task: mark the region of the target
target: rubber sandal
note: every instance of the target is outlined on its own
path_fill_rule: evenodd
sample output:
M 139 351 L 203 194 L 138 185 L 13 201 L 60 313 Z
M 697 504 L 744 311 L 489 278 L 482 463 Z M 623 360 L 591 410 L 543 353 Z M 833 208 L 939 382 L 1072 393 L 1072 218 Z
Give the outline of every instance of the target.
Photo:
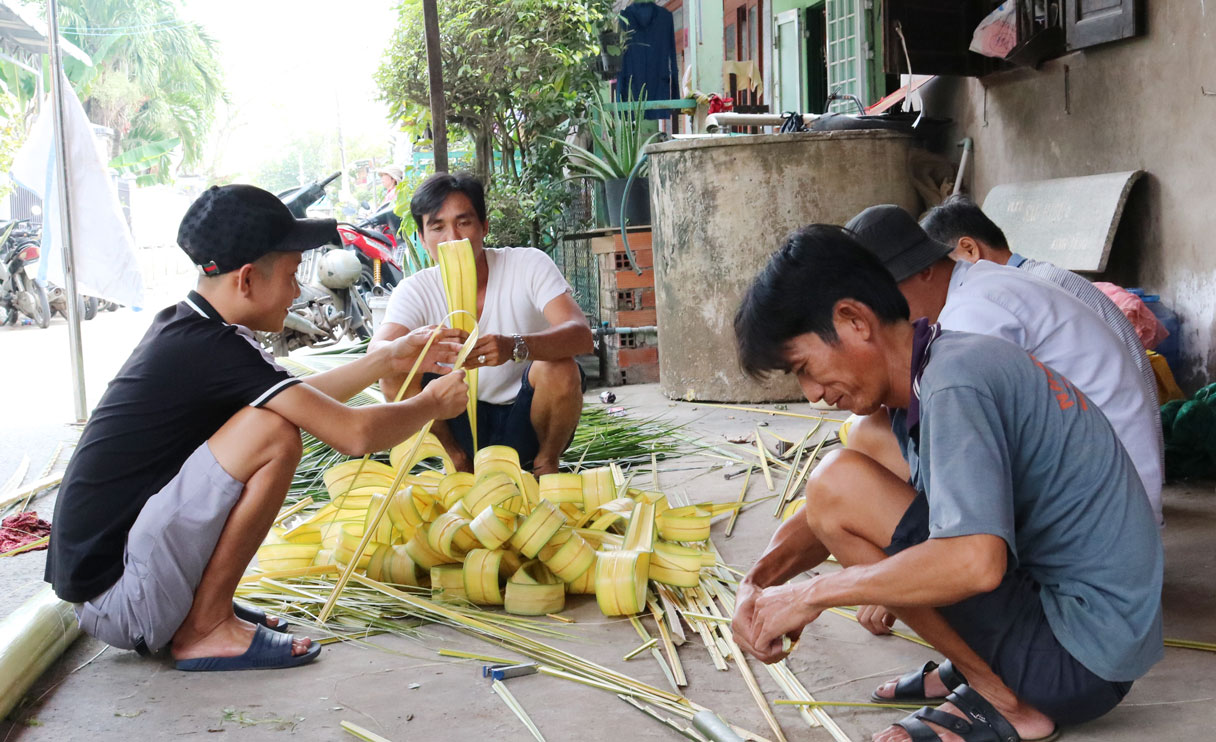
M 879 696 L 876 689 L 871 695 L 870 699 L 872 703 L 891 705 L 924 704 L 934 706 L 945 702 L 945 697 L 926 697 L 924 687 L 925 676 L 936 669 L 942 682 L 950 690 L 966 682 L 962 674 L 955 669 L 950 661 L 946 660 L 940 665 L 932 661 L 926 662 L 920 669 L 912 671 L 898 678 L 893 697 Z
M 278 625 L 272 626 L 267 623 L 268 617 L 266 613 L 259 609 L 241 604 L 234 601 L 233 608 L 235 615 L 239 618 L 254 624 L 264 626 L 273 631 L 284 633 L 288 631 L 290 624 L 281 617 L 278 617 Z
M 275 631 L 262 625 L 258 625 L 250 646 L 242 655 L 230 657 L 212 657 L 175 661 L 175 668 L 182 671 L 199 672 L 289 668 L 311 663 L 319 654 L 322 647 L 314 642 L 303 655 L 292 655 L 292 637 Z
M 1009 722 L 986 699 L 965 684 L 961 684 L 945 699 L 965 714 L 966 718 L 938 709 L 925 707 L 894 723 L 909 735 L 911 742 L 940 742 L 942 737 L 924 722 L 931 722 L 957 735 L 965 742 L 1052 742 L 1060 737 L 1058 728 L 1047 736 L 1033 739 L 1023 739 Z

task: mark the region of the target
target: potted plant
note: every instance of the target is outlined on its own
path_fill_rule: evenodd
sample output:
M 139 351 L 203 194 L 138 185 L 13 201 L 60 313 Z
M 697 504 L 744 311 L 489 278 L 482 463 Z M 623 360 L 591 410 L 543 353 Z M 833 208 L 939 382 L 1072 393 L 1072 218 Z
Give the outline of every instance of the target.
M 594 151 L 570 141 L 561 141 L 565 149 L 568 169 L 572 174 L 571 179 L 590 178 L 604 182 L 609 226 L 621 227 L 621 206 L 624 201 L 624 220 L 626 225 L 644 225 L 650 223 L 649 185 L 646 176 L 647 164 L 643 148 L 661 135 L 657 132 L 644 139 L 644 108 L 645 98 L 644 93 L 638 100 L 623 102 L 613 106 L 605 106 L 597 95 L 590 108 L 592 115 L 586 124 L 594 144 Z

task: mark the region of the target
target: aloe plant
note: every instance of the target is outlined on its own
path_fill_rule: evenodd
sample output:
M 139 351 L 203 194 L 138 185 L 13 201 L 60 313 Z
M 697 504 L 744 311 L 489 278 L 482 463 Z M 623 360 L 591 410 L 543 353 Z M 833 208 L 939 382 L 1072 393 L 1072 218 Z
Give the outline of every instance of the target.
M 644 113 L 646 97 L 644 91 L 637 100 L 625 102 L 609 110 L 597 94 L 591 108 L 594 114 L 589 123 L 589 130 L 600 154 L 570 142 L 554 139 L 565 147 L 568 166 L 574 173 L 573 178 L 587 178 L 606 180 L 627 178 L 642 158 L 645 147 L 661 135 L 657 132 L 643 140 Z M 644 171 L 639 169 L 638 176 L 644 175 Z

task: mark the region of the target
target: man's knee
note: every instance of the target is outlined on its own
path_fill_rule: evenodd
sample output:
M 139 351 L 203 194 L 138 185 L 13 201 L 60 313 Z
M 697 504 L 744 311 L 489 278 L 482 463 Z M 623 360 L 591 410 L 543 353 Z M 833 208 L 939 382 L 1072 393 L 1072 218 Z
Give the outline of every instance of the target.
M 883 411 L 872 415 L 860 417 L 850 430 L 847 446 L 849 450 L 863 453 L 875 458 L 891 444 L 896 442 L 889 426 L 889 419 Z
M 577 363 L 572 357 L 553 361 L 537 361 L 533 363 L 529 372 L 529 383 L 538 391 L 543 389 L 546 395 L 562 397 L 574 395 L 581 395 L 581 377 Z
M 856 481 L 859 468 L 865 465 L 865 456 L 849 449 L 838 449 L 825 455 L 821 462 L 810 474 L 805 488 L 807 500 L 805 511 L 808 524 L 817 534 L 839 519 L 841 514 L 855 498 Z
M 294 468 L 302 457 L 302 441 L 299 429 L 285 418 L 270 410 L 247 407 L 236 414 L 210 439 L 209 444 L 218 462 L 236 478 L 244 481 L 263 465 L 273 462 Z

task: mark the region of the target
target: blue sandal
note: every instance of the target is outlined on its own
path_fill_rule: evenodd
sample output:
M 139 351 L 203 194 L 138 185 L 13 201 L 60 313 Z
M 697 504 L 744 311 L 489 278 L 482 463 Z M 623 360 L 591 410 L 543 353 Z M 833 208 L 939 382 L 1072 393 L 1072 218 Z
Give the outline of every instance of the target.
M 967 682 L 961 673 L 955 669 L 950 661 L 946 660 L 939 665 L 932 661 L 926 662 L 920 669 L 911 671 L 898 679 L 892 698 L 879 696 L 876 689 L 871 695 L 870 699 L 872 703 L 895 705 L 906 705 L 915 704 L 938 705 L 946 701 L 944 697 L 927 697 L 924 688 L 925 676 L 935 670 L 939 671 L 939 676 L 947 689 L 952 689 Z
M 242 655 L 230 657 L 212 657 L 175 661 L 175 668 L 184 671 L 223 671 L 291 668 L 312 662 L 320 654 L 321 646 L 314 642 L 303 655 L 294 655 L 292 648 L 293 637 L 275 631 L 263 625 L 258 625 L 250 646 Z
M 1024 740 L 1010 724 L 985 698 L 965 684 L 959 686 L 944 700 L 952 704 L 965 714 L 965 718 L 939 709 L 924 707 L 893 724 L 907 731 L 911 742 L 940 742 L 942 737 L 924 722 L 931 722 L 959 736 L 966 742 L 1051 742 L 1059 737 L 1058 727 L 1045 737 Z
M 264 626 L 273 631 L 284 633 L 288 631 L 290 624 L 281 617 L 277 617 L 279 622 L 276 625 L 272 626 L 267 623 L 268 617 L 266 613 L 259 609 L 241 604 L 234 601 L 233 606 L 234 614 L 239 618 L 254 624 Z

